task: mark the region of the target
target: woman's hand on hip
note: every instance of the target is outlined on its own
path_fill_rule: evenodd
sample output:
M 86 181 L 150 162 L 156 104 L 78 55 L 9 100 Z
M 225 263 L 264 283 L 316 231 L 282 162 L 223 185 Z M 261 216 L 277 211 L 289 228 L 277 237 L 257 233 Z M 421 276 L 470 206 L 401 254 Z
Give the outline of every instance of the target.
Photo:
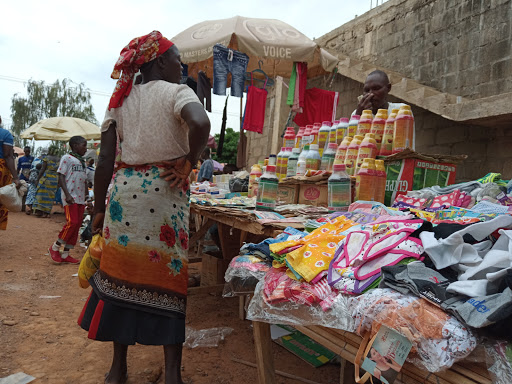
M 92 227 L 92 231 L 93 235 L 100 234 L 102 233 L 103 226 L 105 214 L 100 212 L 94 215 L 93 220 Z
M 188 182 L 188 178 L 192 169 L 192 165 L 190 161 L 185 158 L 187 157 L 182 157 L 175 160 L 162 162 L 166 166 L 166 170 L 160 173 L 160 177 L 168 181 L 171 188 L 178 186 L 180 189 L 184 184 L 184 183 Z

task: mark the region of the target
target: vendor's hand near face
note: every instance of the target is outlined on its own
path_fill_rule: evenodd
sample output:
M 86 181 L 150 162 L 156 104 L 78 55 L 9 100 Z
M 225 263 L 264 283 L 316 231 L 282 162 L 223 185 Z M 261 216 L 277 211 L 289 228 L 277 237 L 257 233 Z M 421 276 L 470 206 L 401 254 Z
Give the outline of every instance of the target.
M 375 95 L 371 92 L 367 92 L 369 93 L 364 93 L 363 96 L 359 102 L 357 107 L 356 112 L 357 115 L 361 115 L 363 110 L 367 109 L 371 109 L 373 108 L 372 104 L 372 100 L 374 96 Z

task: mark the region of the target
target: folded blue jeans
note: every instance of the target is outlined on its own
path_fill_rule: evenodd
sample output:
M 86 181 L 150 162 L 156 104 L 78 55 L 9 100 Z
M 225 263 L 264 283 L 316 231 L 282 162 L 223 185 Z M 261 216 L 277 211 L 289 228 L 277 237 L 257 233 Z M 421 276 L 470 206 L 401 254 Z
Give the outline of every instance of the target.
M 231 73 L 231 96 L 239 97 L 243 97 L 243 92 L 245 80 L 245 75 L 249 58 L 246 54 L 238 51 L 229 49 L 217 43 L 213 48 L 213 82 L 213 93 L 217 95 L 226 95 L 227 79 L 228 73 Z

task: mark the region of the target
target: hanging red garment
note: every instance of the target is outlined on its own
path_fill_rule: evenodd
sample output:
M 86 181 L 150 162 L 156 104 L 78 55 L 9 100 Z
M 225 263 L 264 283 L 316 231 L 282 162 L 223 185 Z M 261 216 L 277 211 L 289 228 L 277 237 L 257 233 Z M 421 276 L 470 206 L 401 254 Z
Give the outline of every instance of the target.
M 251 85 L 248 87 L 247 98 L 245 109 L 243 125 L 243 130 L 255 132 L 262 134 L 265 116 L 266 102 L 267 99 L 266 82 L 265 83 L 264 88 L 259 88 L 253 85 L 252 74 L 251 75 Z
M 302 126 L 311 125 L 317 122 L 328 121 L 334 121 L 339 97 L 339 93 L 337 92 L 328 91 L 316 88 L 310 88 L 305 91 L 303 113 L 296 116 L 294 120 L 297 125 Z

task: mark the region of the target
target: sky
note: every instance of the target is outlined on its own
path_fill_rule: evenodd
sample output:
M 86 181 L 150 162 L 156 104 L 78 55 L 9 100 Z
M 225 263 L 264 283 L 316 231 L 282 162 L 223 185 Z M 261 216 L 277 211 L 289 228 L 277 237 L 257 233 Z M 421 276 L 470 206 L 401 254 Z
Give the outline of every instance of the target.
M 377 0 L 325 0 L 321 2 L 298 0 L 290 1 L 260 0 L 256 3 L 237 0 L 196 0 L 182 1 L 156 0 L 146 3 L 129 0 L 120 1 L 98 0 L 79 2 L 56 0 L 19 0 L 3 2 L 0 27 L 0 114 L 5 128 L 9 129 L 11 100 L 14 95 L 26 96 L 24 83 L 29 79 L 50 83 L 67 78 L 78 84 L 82 83 L 90 90 L 92 106 L 97 119 L 100 124 L 116 81 L 109 77 L 121 49 L 134 37 L 144 35 L 155 29 L 170 39 L 184 30 L 202 21 L 229 18 L 237 15 L 246 17 L 279 19 L 291 25 L 310 38 L 318 38 L 369 10 L 371 5 L 375 6 Z M 209 116 L 212 124 L 212 134 L 220 131 L 225 97 L 214 96 L 212 100 L 212 112 Z M 227 127 L 239 128 L 239 98 L 229 98 Z

